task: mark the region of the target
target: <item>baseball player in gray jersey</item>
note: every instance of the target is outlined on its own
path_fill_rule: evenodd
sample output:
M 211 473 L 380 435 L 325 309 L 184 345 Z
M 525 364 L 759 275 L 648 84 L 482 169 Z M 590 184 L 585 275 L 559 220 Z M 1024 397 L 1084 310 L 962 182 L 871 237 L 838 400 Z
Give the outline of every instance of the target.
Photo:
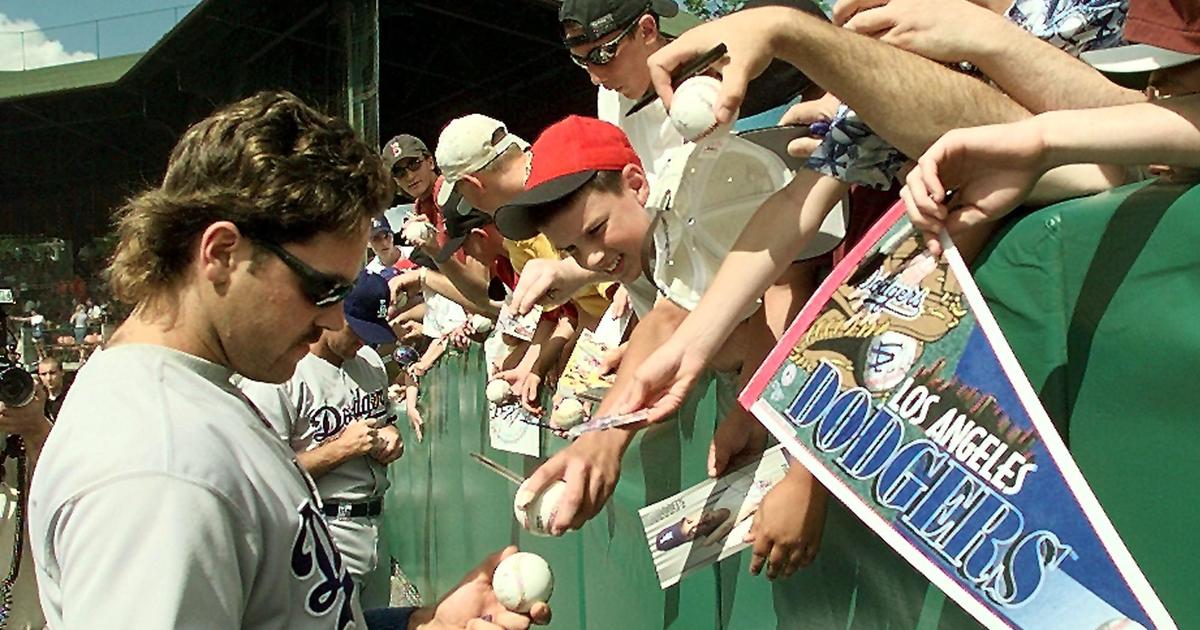
M 292 446 L 301 467 L 315 479 L 324 514 L 350 574 L 363 608 L 387 606 L 389 592 L 388 559 L 380 560 L 378 526 L 383 496 L 388 485 L 385 466 L 401 456 L 404 446 L 387 399 L 388 378 L 379 354 L 363 344 L 395 343 L 395 336 L 385 318 L 390 301 L 389 287 L 383 276 L 361 271 L 343 309 L 348 326 L 336 331 L 325 330 L 298 365 L 292 378 L 281 386 L 242 379 L 237 385 L 263 411 L 279 435 Z
M 113 293 L 134 308 L 109 345 L 82 369 L 42 453 L 30 493 L 29 531 L 42 603 L 49 626 L 58 630 L 160 629 L 363 630 L 366 621 L 354 608 L 354 584 L 333 541 L 310 480 L 261 412 L 230 380 L 234 372 L 262 382 L 285 383 L 323 331 L 343 328 L 342 300 L 350 291 L 366 245 L 370 217 L 381 212 L 392 191 L 381 161 L 344 122 L 325 116 L 286 92 L 269 92 L 226 106 L 187 130 L 173 152 L 162 185 L 132 198 L 119 213 L 119 240 L 109 274 Z M 426 630 L 527 628 L 531 618 L 504 610 L 491 587 L 490 572 L 511 548 L 488 558 L 434 607 L 394 612 L 400 627 Z M 541 603 L 531 615 L 541 622 L 550 610 Z

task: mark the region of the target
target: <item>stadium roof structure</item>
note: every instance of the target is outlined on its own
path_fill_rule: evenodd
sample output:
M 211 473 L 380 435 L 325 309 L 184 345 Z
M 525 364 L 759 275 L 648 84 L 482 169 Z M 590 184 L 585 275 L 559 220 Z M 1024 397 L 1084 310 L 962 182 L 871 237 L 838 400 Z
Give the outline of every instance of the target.
M 77 246 L 109 230 L 111 212 L 130 194 L 159 182 L 170 150 L 183 131 L 218 105 L 267 88 L 289 89 L 325 111 L 354 119 L 350 93 L 371 102 L 380 123 L 364 125 L 367 136 L 413 133 L 432 145 L 442 126 L 456 116 L 477 111 L 505 120 L 514 131 L 532 139 L 542 127 L 570 113 L 595 113 L 595 90 L 585 74 L 569 62 L 560 42 L 556 0 L 378 0 L 263 0 L 203 0 L 148 52 L 20 72 L 0 72 L 0 219 L 0 234 L 43 234 L 72 240 Z M 377 36 L 379 56 L 354 44 Z

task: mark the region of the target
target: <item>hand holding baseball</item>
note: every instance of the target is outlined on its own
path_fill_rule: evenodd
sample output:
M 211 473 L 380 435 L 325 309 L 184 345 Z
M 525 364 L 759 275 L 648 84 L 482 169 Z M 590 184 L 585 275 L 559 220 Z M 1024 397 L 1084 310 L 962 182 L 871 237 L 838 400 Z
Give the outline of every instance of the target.
M 522 614 L 507 609 L 499 600 L 493 586 L 493 576 L 502 561 L 518 553 L 516 546 L 512 546 L 489 556 L 466 576 L 462 582 L 446 595 L 432 608 L 424 608 L 416 611 L 409 626 L 426 630 L 527 630 L 532 624 L 543 625 L 549 623 L 552 611 L 545 602 L 533 602 L 528 613 Z
M 404 449 L 404 445 L 403 440 L 397 427 L 393 425 L 388 425 L 377 430 L 377 434 L 379 438 L 379 443 L 377 449 L 371 453 L 372 457 L 381 464 L 385 466 L 398 459 L 403 455 Z
M 786 23 L 792 9 L 777 7 L 762 7 L 742 10 L 688 30 L 666 46 L 649 57 L 648 64 L 654 88 L 669 111 L 674 93 L 670 72 L 722 43 L 727 46 L 728 54 L 712 67 L 721 73 L 721 89 L 716 101 L 715 114 L 717 122 L 724 124 L 733 122 L 745 96 L 748 83 L 764 71 L 776 54 L 772 47 L 774 30 Z

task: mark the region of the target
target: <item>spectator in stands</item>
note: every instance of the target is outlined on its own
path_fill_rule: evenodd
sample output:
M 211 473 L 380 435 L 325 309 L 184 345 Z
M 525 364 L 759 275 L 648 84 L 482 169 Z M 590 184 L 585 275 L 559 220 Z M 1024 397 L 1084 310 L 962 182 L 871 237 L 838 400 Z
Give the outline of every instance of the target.
M 1053 49 L 995 13 L 962 0 L 894 0 L 883 5 L 843 0 L 834 16 L 847 27 L 839 30 L 792 9 L 769 7 L 746 10 L 689 31 L 649 60 L 657 89 L 670 101 L 669 70 L 723 41 L 730 49 L 717 109 L 718 118 L 728 120 L 736 110 L 750 80 L 776 56 L 800 67 L 819 83 L 840 96 L 893 147 L 879 149 L 918 155 L 951 127 L 1026 119 L 1030 111 L 978 80 L 850 31 L 865 31 L 943 61 L 971 61 L 1033 111 L 1145 100 L 1139 93 L 1116 86 L 1087 65 Z M 652 417 L 659 418 L 675 409 L 736 321 L 738 309 L 758 298 L 767 280 L 776 276 L 791 252 L 804 245 L 828 203 L 813 199 L 816 192 L 836 183 L 801 175 L 762 208 L 749 225 L 714 283 L 714 290 L 662 350 L 643 364 L 622 410 L 653 402 Z M 1043 202 L 1106 189 L 1125 180 L 1125 172 L 1091 165 L 1074 165 L 1048 173 L 1035 188 L 1033 199 Z M 1106 8 L 1107 13 L 1091 14 L 1070 3 L 1043 17 L 1067 20 L 1074 14 L 1088 37 L 1062 44 L 1075 51 L 1113 43 L 1113 9 L 1124 15 L 1120 6 Z M 968 257 L 982 247 L 991 230 L 963 234 L 959 244 Z M 909 4 L 926 1 L 937 8 L 917 12 Z M 862 67 L 889 68 L 887 73 L 862 74 Z M 873 135 L 865 126 L 852 136 Z M 836 159 L 829 168 L 846 168 Z M 912 83 L 926 87 L 912 91 Z
M 395 276 L 399 272 L 394 266 L 402 260 L 402 253 L 395 243 L 395 235 L 386 217 L 381 216 L 373 218 L 368 244 L 375 256 L 366 266 L 367 271 L 384 276 L 385 280 Z
M 577 315 L 574 306 L 569 304 L 559 308 L 544 312 L 533 337 L 512 360 L 516 363 L 509 369 L 499 373 L 496 377 L 510 381 L 515 395 L 527 409 L 540 414 L 539 398 L 541 382 L 558 362 L 569 340 L 573 337 Z M 504 239 L 495 226 L 492 215 L 472 209 L 466 215 L 454 214 L 448 215 L 446 220 L 448 240 L 437 258 L 444 260 L 461 248 L 470 256 L 486 265 L 490 271 L 492 284 L 501 286 L 494 297 L 501 298 L 505 291 L 511 292 L 518 285 L 519 275 L 505 254 Z
M 91 330 L 99 332 L 104 316 L 104 308 L 90 297 L 85 300 L 85 305 Z
M 667 111 L 661 102 L 655 102 L 632 116 L 625 115 L 635 101 L 653 87 L 646 60 L 670 40 L 660 29 L 661 19 L 676 16 L 679 6 L 672 0 L 564 0 L 559 12 L 564 41 L 573 62 L 587 72 L 593 84 L 599 86 L 596 117 L 619 126 L 625 132 L 648 172 L 654 175 L 660 171 L 668 150 L 684 145 L 684 140 L 667 118 Z M 804 91 L 809 99 L 820 93 L 806 91 L 813 84 L 795 68 L 784 63 L 775 63 L 752 87 L 741 109 L 742 116 L 754 115 L 785 104 Z M 819 7 L 808 0 L 787 0 L 781 3 L 826 19 Z M 747 4 L 753 6 L 763 2 L 756 0 Z
M 76 344 L 83 344 L 88 331 L 89 318 L 86 311 L 84 304 L 77 304 L 73 313 L 69 319 L 73 327 L 74 337 Z
M 430 257 L 435 256 L 445 241 L 444 216 L 437 200 L 444 182 L 433 156 L 422 141 L 411 135 L 403 134 L 393 138 L 385 145 L 382 153 L 385 164 L 391 171 L 399 192 L 415 201 L 415 214 L 408 222 L 423 221 L 433 226 L 435 237 L 424 241 L 409 243 Z M 462 307 L 467 307 L 480 312 L 488 313 L 494 310 L 487 297 L 486 270 L 483 265 L 459 255 L 437 266 L 436 270 L 423 272 L 420 278 L 429 280 L 431 284 L 422 286 Z M 455 309 L 446 307 L 448 313 Z
M 1152 173 L 1176 182 L 1193 182 L 1200 173 L 1200 98 L 1194 95 L 1200 91 L 1200 15 L 1182 1 L 1154 0 L 1132 3 L 1125 37 L 1135 44 L 1086 54 L 1082 58 L 1109 74 L 1146 75 L 1151 102 L 1105 108 L 1048 112 L 1020 122 L 950 131 L 931 146 L 908 176 L 905 197 L 913 223 L 927 233 L 930 249 L 941 250 L 934 236 L 942 227 L 955 234 L 980 223 L 998 219 L 1025 201 L 1038 180 L 1048 171 L 1068 163 L 1095 162 L 1151 167 Z M 956 189 L 953 200 L 947 200 L 945 190 Z
M 47 395 L 45 403 L 46 415 L 52 420 L 56 419 L 70 387 L 60 360 L 52 356 L 46 356 L 39 361 L 37 368 L 37 374 L 42 384 L 46 389 Z

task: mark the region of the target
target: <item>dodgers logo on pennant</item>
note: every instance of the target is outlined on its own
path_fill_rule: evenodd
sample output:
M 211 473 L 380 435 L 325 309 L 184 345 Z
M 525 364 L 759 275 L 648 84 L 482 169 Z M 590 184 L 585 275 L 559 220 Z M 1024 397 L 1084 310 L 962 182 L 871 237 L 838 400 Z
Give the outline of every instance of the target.
M 813 475 L 907 561 L 986 627 L 1067 630 L 1177 628 L 1112 526 L 1038 400 L 953 244 L 943 236 L 946 253 L 941 260 L 931 255 L 897 203 L 825 280 L 739 398 Z

